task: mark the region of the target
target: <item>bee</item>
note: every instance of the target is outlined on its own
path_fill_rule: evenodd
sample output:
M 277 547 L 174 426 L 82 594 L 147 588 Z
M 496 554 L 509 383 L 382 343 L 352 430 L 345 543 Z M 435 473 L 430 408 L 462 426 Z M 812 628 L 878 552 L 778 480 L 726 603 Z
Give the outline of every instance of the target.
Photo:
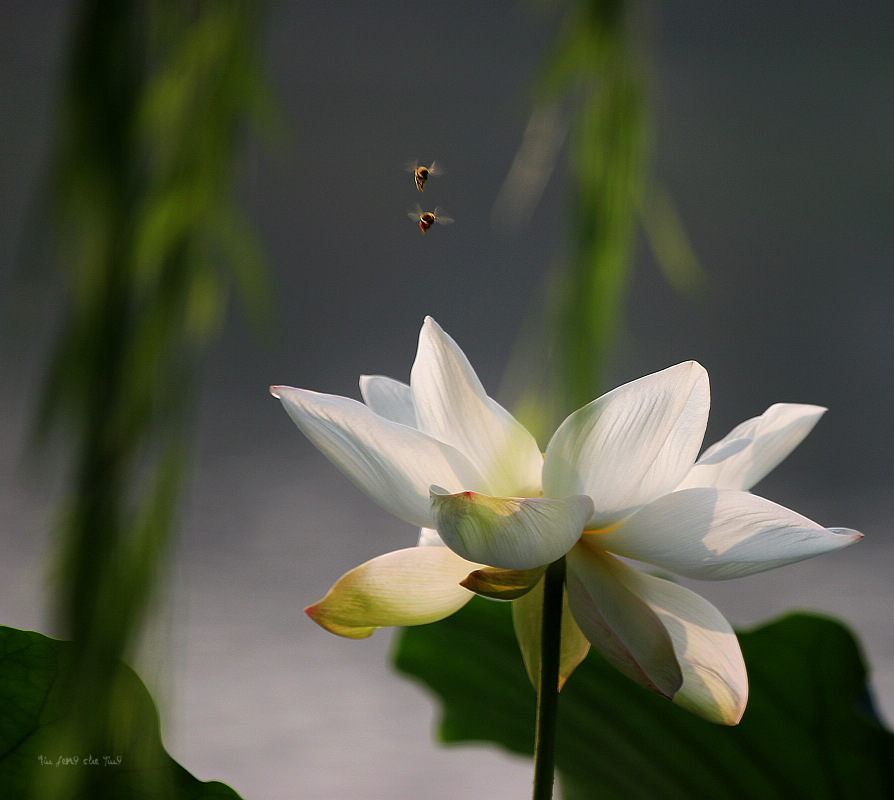
M 418 203 L 408 211 L 408 216 L 412 219 L 418 222 L 419 227 L 424 235 L 429 230 L 434 223 L 443 224 L 450 224 L 455 221 L 445 214 L 444 210 L 440 207 L 436 207 L 433 212 L 424 212 Z
M 419 192 L 423 192 L 425 183 L 430 176 L 435 176 L 443 174 L 442 170 L 433 161 L 429 167 L 420 166 L 416 160 L 406 165 L 407 171 L 412 172 L 414 176 L 416 186 Z

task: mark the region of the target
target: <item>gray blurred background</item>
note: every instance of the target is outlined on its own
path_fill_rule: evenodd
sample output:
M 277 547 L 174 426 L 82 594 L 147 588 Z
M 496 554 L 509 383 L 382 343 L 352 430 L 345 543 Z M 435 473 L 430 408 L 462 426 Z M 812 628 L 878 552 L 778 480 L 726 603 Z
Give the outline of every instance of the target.
M 240 186 L 273 272 L 278 307 L 269 332 L 257 332 L 236 312 L 204 369 L 192 473 L 168 602 L 154 623 L 141 672 L 160 704 L 165 742 L 173 757 L 203 780 L 224 780 L 246 798 L 330 800 L 526 796 L 530 765 L 490 749 L 440 749 L 430 741 L 435 711 L 423 691 L 390 672 L 388 630 L 358 643 L 328 635 L 301 614 L 342 573 L 374 555 L 412 543 L 415 532 L 375 507 L 306 443 L 266 388 L 278 382 L 356 397 L 360 373 L 381 373 L 407 380 L 423 315 L 432 314 L 464 349 L 490 392 L 497 394 L 516 339 L 544 298 L 545 277 L 566 249 L 566 163 L 560 163 L 528 225 L 515 232 L 491 220 L 494 201 L 520 143 L 529 110 L 524 94 L 554 32 L 555 16 L 523 3 L 472 1 L 436 4 L 400 2 L 273 3 L 265 19 L 264 59 L 287 126 L 278 144 L 247 143 Z M 612 384 L 692 358 L 708 368 L 714 401 L 707 443 L 777 401 L 817 403 L 831 409 L 808 440 L 755 491 L 828 525 L 863 530 L 866 540 L 842 552 L 734 583 L 693 585 L 739 626 L 750 626 L 796 607 L 827 612 L 854 628 L 868 656 L 879 711 L 894 723 L 894 512 L 894 424 L 894 298 L 892 186 L 894 182 L 894 7 L 886 3 L 661 4 L 648 4 L 655 124 L 655 172 L 670 191 L 713 286 L 705 301 L 694 304 L 671 291 L 645 247 L 639 247 Z M 23 302 L 11 277 L 34 251 L 59 83 L 69 42 L 72 5 L 66 2 L 0 2 L 0 247 L 4 316 Z M 38 358 L 45 333 L 38 318 L 5 326 L 0 437 L 0 624 L 52 633 L 47 614 L 49 529 L 54 517 L 52 478 L 23 468 L 23 450 L 42 371 Z M 417 199 L 444 207 L 457 222 L 422 236 L 405 212 Z M 418 197 L 402 165 L 412 159 L 442 162 L 446 170 Z

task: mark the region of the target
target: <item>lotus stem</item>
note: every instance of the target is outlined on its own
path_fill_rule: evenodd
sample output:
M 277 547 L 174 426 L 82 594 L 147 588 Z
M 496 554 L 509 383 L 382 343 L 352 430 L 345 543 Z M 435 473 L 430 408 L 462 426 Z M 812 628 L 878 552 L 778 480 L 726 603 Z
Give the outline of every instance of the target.
M 561 635 L 561 622 L 566 571 L 565 557 L 562 557 L 548 567 L 544 577 L 544 586 L 541 637 L 541 663 L 535 736 L 534 763 L 533 800 L 551 800 L 553 792 L 559 681 L 559 670 Z

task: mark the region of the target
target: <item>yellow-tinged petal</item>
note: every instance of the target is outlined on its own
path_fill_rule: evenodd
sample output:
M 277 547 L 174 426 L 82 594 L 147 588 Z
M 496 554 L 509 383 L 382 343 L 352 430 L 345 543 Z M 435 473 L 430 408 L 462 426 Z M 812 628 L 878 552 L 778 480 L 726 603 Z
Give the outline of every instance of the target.
M 493 599 L 504 600 L 514 600 L 529 592 L 538 582 L 545 572 L 548 565 L 526 570 L 509 570 L 486 567 L 472 572 L 462 581 L 461 585 L 477 594 Z
M 539 581 L 530 592 L 512 602 L 513 623 L 528 676 L 535 689 L 539 687 L 541 663 L 541 638 L 542 626 L 543 582 Z M 567 592 L 564 592 L 563 599 L 558 689 L 561 690 L 569 677 L 586 656 L 590 648 L 590 644 L 575 621 L 569 609 Z
M 415 547 L 390 552 L 366 562 L 342 576 L 320 601 L 306 609 L 308 616 L 330 632 L 349 638 L 365 638 L 381 627 L 425 624 L 443 619 L 458 610 L 475 595 L 460 585 L 460 581 L 480 565 L 466 561 L 445 547 Z
M 557 498 L 499 498 L 468 491 L 452 495 L 433 485 L 431 489 L 432 513 L 438 532 L 447 546 L 466 559 L 494 567 L 513 570 L 525 570 L 551 563 L 565 554 L 581 536 L 584 524 L 592 512 L 592 502 L 585 496 Z

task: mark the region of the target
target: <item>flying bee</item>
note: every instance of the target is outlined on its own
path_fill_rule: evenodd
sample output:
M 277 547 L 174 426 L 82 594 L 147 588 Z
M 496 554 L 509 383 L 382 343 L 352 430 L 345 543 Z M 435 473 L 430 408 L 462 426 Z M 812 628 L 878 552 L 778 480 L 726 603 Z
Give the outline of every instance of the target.
M 408 211 L 408 216 L 412 219 L 418 222 L 419 227 L 424 235 L 429 230 L 434 223 L 443 224 L 450 224 L 455 221 L 445 214 L 444 210 L 440 207 L 436 207 L 433 212 L 424 212 L 418 203 Z
M 442 170 L 433 161 L 429 167 L 419 165 L 417 160 L 406 165 L 407 171 L 412 172 L 414 176 L 415 183 L 417 188 L 420 192 L 424 191 L 424 187 L 425 183 L 430 176 L 435 176 L 443 174 Z

